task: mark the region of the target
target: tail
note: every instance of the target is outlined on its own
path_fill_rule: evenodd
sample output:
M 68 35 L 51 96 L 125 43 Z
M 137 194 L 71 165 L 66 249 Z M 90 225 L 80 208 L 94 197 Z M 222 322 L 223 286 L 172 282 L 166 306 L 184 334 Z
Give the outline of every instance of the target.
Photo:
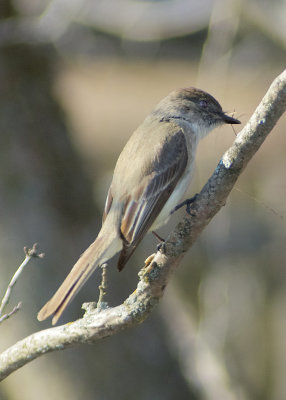
M 47 302 L 39 312 L 37 317 L 40 322 L 53 315 L 52 323 L 54 326 L 65 309 L 98 266 L 102 264 L 116 254 L 122 248 L 122 244 L 121 240 L 115 232 L 114 233 L 106 232 L 110 235 L 104 235 L 104 225 L 96 240 L 85 250 L 53 297 Z

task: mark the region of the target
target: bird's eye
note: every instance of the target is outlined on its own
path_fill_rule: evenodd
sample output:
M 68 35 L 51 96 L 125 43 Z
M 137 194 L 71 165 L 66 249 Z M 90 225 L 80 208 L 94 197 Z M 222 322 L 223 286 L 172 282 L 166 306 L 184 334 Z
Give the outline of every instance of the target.
M 199 106 L 203 108 L 206 108 L 207 106 L 207 102 L 204 100 L 200 100 L 199 102 Z

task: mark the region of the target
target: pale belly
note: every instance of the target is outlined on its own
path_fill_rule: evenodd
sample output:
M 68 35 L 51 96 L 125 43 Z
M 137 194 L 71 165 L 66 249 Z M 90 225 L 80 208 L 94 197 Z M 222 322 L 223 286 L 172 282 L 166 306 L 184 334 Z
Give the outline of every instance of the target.
M 159 228 L 163 225 L 167 223 L 171 215 L 171 211 L 180 203 L 189 187 L 193 174 L 193 169 L 192 164 L 178 183 L 175 189 L 171 195 L 158 216 L 152 225 L 150 230 L 154 230 Z

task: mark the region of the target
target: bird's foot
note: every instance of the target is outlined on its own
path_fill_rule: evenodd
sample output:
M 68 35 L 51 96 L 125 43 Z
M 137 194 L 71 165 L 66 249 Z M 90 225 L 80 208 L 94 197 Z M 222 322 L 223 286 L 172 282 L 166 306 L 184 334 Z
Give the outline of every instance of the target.
M 184 206 L 186 206 L 186 211 L 189 215 L 193 215 L 191 208 L 191 204 L 193 204 L 196 200 L 198 196 L 198 194 L 195 194 L 194 196 L 188 199 L 187 199 L 181 203 L 176 206 L 171 212 L 172 215 L 175 211 L 176 211 Z
M 145 262 L 144 262 L 145 264 L 141 271 L 140 270 L 139 277 L 141 278 L 152 272 L 154 266 L 153 261 L 155 257 L 156 253 L 154 253 L 152 254 L 146 258 Z M 155 264 L 156 266 L 156 263 Z
M 145 264 L 145 268 L 146 268 L 151 265 L 152 262 L 156 254 L 157 253 L 154 253 L 152 254 L 146 258 L 144 262 Z

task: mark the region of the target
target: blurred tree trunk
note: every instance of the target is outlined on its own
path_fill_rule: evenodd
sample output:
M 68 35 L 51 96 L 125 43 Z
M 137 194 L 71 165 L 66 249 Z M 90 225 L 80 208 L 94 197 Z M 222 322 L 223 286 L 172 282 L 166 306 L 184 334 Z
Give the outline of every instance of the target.
M 41 250 L 46 253 L 45 259 L 29 265 L 17 285 L 9 304 L 10 310 L 20 299 L 24 302 L 20 312 L 1 326 L 1 350 L 25 335 L 40 328 L 36 318 L 37 311 L 47 299 L 76 257 L 88 242 L 91 231 L 95 232 L 95 211 L 92 198 L 92 185 L 83 170 L 82 163 L 71 143 L 64 120 L 64 116 L 53 96 L 53 81 L 57 58 L 56 50 L 50 45 L 36 46 L 18 45 L 0 47 L 0 239 L 0 260 L 1 270 L 0 289 L 3 294 L 9 280 L 23 257 L 22 247 L 37 241 Z M 2 1 L 0 7 L 0 20 L 14 16 L 10 1 Z M 13 378 L 3 385 L 8 398 L 12 399 L 19 389 Z M 23 399 L 29 394 L 29 387 L 24 384 L 26 379 L 31 379 L 29 372 L 19 373 L 17 380 L 23 389 Z M 48 367 L 41 379 L 33 367 L 36 381 L 48 383 L 55 376 L 53 371 L 49 377 Z M 63 364 L 64 370 L 68 370 L 68 359 Z M 63 266 L 62 272 L 56 269 Z
M 92 185 L 84 173 L 81 162 L 69 139 L 63 115 L 53 96 L 53 74 L 55 67 L 56 53 L 52 46 L 30 46 L 22 44 L 0 48 L 0 178 L 0 215 L 2 236 L 1 245 L 1 254 L 6 256 L 4 265 L 16 268 L 15 253 L 19 263 L 20 249 L 25 245 L 30 245 L 32 241 L 39 241 L 43 251 L 54 249 L 55 240 L 60 240 L 61 255 L 49 251 L 48 258 L 49 269 L 57 260 L 57 265 L 68 252 L 65 248 L 73 234 L 80 238 L 81 228 L 94 218 L 94 209 L 92 199 Z M 11 12 L 8 6 L 4 7 L 5 1 L 0 9 L 3 17 L 8 17 L 7 11 Z M 64 243 L 66 235 L 68 240 Z
M 0 47 L 0 259 L 1 271 L 0 290 L 3 294 L 9 280 L 23 258 L 22 247 L 38 241 L 40 251 L 46 252 L 46 257 L 29 265 L 13 293 L 10 303 L 11 309 L 18 301 L 23 300 L 23 306 L 19 313 L 1 325 L 1 350 L 34 331 L 44 328 L 36 320 L 37 311 L 49 297 L 66 274 L 82 250 L 93 240 L 98 229 L 100 213 L 95 213 L 92 197 L 92 185 L 83 170 L 83 165 L 71 143 L 64 120 L 64 116 L 53 96 L 54 75 L 58 56 L 52 45 L 32 46 L 25 44 Z M 141 398 L 157 398 L 172 399 L 180 389 L 180 399 L 190 399 L 190 392 L 161 339 L 163 334 L 162 328 L 154 316 L 154 321 L 139 328 L 136 335 L 133 331 L 121 338 L 96 346 L 65 352 L 63 357 L 57 354 L 34 363 L 8 378 L 1 386 L 0 394 L 10 399 L 19 398 L 19 389 L 23 398 L 32 398 L 40 393 L 43 400 L 52 398 L 87 399 L 101 398 L 112 399 L 117 398 L 118 390 L 122 391 L 120 398 L 133 399 L 135 390 L 141 392 Z M 10 1 L 2 0 L 0 7 L 0 20 L 14 16 Z M 164 382 L 153 377 L 152 366 L 159 375 L 167 373 L 173 384 L 167 388 Z M 79 295 L 73 306 L 78 312 L 81 299 Z M 142 331 L 147 342 L 142 351 Z M 65 318 L 70 318 L 70 309 Z M 97 296 L 93 287 L 93 298 Z

